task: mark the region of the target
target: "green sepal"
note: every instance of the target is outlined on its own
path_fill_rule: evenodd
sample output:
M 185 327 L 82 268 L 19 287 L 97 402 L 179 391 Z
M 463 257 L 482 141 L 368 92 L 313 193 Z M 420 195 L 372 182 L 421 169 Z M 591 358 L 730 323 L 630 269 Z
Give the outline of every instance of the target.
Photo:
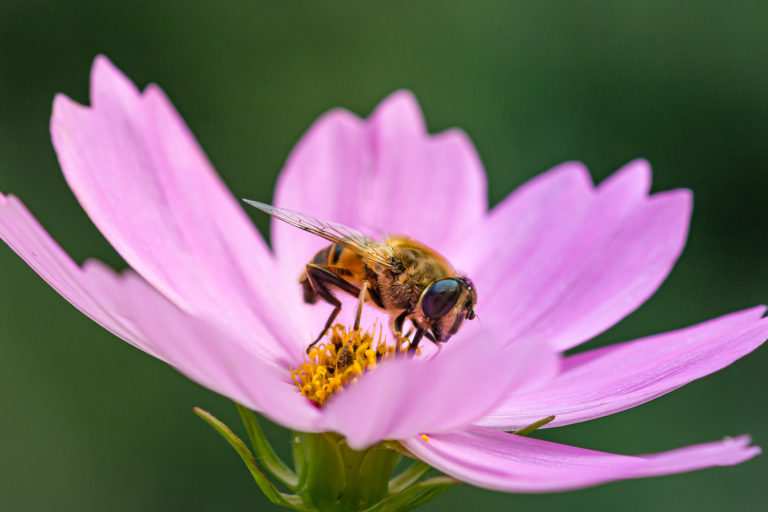
M 429 479 L 419 483 L 415 484 L 408 488 L 381 501 L 375 505 L 364 510 L 364 512 L 404 512 L 418 507 L 430 501 L 449 488 L 460 483 L 460 482 L 450 477 L 441 476 Z
M 342 436 L 334 433 L 308 433 L 294 432 L 292 442 L 295 471 L 285 464 L 272 449 L 252 412 L 236 404 L 257 457 L 253 455 L 247 445 L 219 420 L 206 411 L 195 407 L 194 412 L 216 430 L 238 453 L 261 490 L 273 504 L 302 512 L 400 512 L 414 509 L 426 503 L 459 482 L 453 478 L 442 476 L 420 481 L 431 468 L 419 460 L 393 478 L 389 478 L 402 455 L 413 457 L 401 444 L 391 441 L 385 441 L 361 451 L 351 449 Z M 281 493 L 263 471 L 262 466 L 279 482 L 297 493 L 293 494 Z
M 298 486 L 298 476 L 279 457 L 269 443 L 259 425 L 257 418 L 253 412 L 239 404 L 235 403 L 237 409 L 245 426 L 254 451 L 256 460 L 281 484 L 293 491 L 296 491 Z
M 344 509 L 358 511 L 369 507 L 377 503 L 388 495 L 388 484 L 389 478 L 401 456 L 397 453 L 378 445 L 363 451 L 356 451 L 349 448 L 342 439 L 339 444 L 343 456 L 345 460 L 347 476 L 347 485 L 341 501 Z
M 552 415 L 537 421 L 518 430 L 513 432 L 516 435 L 525 436 L 531 433 L 554 420 L 556 416 Z
M 265 495 L 273 504 L 287 508 L 300 511 L 306 510 L 298 496 L 281 493 L 267 477 L 259 467 L 251 452 L 243 441 L 238 437 L 223 423 L 207 411 L 195 407 L 193 410 L 195 414 L 205 421 L 217 431 L 237 452 L 246 465 L 255 481 L 261 490 Z
M 432 467 L 421 461 L 415 461 L 413 464 L 391 479 L 388 484 L 388 490 L 390 494 L 396 494 L 404 490 L 414 484 L 426 474 Z
M 301 432 L 292 431 L 291 443 L 294 466 L 294 471 L 297 475 L 298 479 L 297 489 L 302 487 L 306 478 L 306 470 L 307 466 L 306 455 L 304 451 L 304 447 L 301 441 Z
M 307 433 L 298 433 L 293 443 L 301 443 L 300 452 L 303 457 L 301 475 L 299 479 L 298 492 L 308 506 L 321 511 L 338 509 L 338 501 L 346 486 L 345 464 L 338 445 L 337 436 L 326 433 L 311 434 Z

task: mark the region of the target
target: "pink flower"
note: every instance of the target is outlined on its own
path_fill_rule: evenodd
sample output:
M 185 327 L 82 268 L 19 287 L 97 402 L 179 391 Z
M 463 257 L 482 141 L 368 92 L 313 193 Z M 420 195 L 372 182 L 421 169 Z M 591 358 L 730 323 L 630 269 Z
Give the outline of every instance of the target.
M 361 229 L 405 233 L 437 249 L 474 280 L 480 298 L 476 309 L 483 322 L 468 322 L 436 357 L 387 361 L 318 408 L 297 391 L 288 371 L 303 361 L 305 348 L 330 312 L 326 305 L 305 306 L 296 281 L 299 271 L 325 242 L 283 223 L 272 222 L 273 253 L 218 176 L 166 96 L 153 84 L 141 92 L 105 58 L 99 57 L 92 70 L 91 107 L 80 106 L 63 95 L 55 99 L 51 124 L 52 139 L 66 180 L 90 218 L 132 268 L 118 274 L 95 260 L 77 266 L 13 195 L 0 198 L 0 234 L 5 242 L 68 301 L 115 335 L 172 366 L 191 379 L 290 428 L 304 432 L 337 431 L 354 448 L 364 448 L 383 440 L 398 440 L 415 456 L 453 477 L 481 487 L 514 492 L 547 492 L 577 488 L 619 479 L 659 475 L 743 462 L 761 452 L 746 436 L 646 456 L 625 456 L 593 451 L 505 433 L 554 414 L 550 427 L 585 421 L 637 406 L 726 366 L 758 347 L 768 336 L 764 306 L 738 312 L 684 329 L 569 356 L 562 353 L 607 329 L 643 303 L 664 280 L 684 246 L 691 209 L 691 193 L 682 189 L 649 195 L 650 169 L 645 161 L 633 161 L 596 187 L 581 163 L 564 163 L 522 186 L 488 212 L 484 170 L 468 138 L 457 130 L 428 136 L 416 101 L 408 92 L 393 93 L 364 121 L 343 110 L 331 111 L 316 122 L 291 153 L 275 191 L 274 204 Z M 351 324 L 352 307 L 344 307 L 342 323 Z

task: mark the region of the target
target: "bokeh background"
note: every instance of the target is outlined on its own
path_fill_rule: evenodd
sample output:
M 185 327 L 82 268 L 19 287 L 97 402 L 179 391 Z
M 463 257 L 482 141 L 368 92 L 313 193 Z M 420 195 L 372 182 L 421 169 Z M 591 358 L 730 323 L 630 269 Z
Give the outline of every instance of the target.
M 654 164 L 654 190 L 689 186 L 695 193 L 695 210 L 687 249 L 669 279 L 647 305 L 587 346 L 591 347 L 684 326 L 768 300 L 768 65 L 768 11 L 764 1 L 605 2 L 379 2 L 276 2 L 136 1 L 132 2 L 1 0 L 0 5 L 0 189 L 19 195 L 76 261 L 95 256 L 119 268 L 125 265 L 85 217 L 61 176 L 47 133 L 51 102 L 57 91 L 86 102 L 89 70 L 94 55 L 104 52 L 142 87 L 153 80 L 166 90 L 235 194 L 269 200 L 278 173 L 292 145 L 319 114 L 339 105 L 365 116 L 388 92 L 408 87 L 418 95 L 432 132 L 459 125 L 478 146 L 489 176 L 491 202 L 496 203 L 519 184 L 562 160 L 577 159 L 587 163 L 598 181 L 632 158 L 644 156 Z M 233 405 L 101 330 L 54 293 L 6 247 L 0 251 L 0 508 L 7 510 L 189 511 L 270 509 L 234 452 L 190 411 L 198 404 L 238 427 Z M 717 374 L 639 408 L 604 419 L 542 433 L 544 438 L 622 453 L 648 453 L 746 432 L 768 447 L 768 350 L 762 349 Z M 611 510 L 759 510 L 765 505 L 768 457 L 762 456 L 741 466 L 677 476 L 622 482 L 565 494 L 534 496 L 506 495 L 464 486 L 448 491 L 424 510 Z M 287 452 L 288 433 L 273 425 L 267 429 L 281 452 Z M 265 231 L 266 219 L 254 217 Z

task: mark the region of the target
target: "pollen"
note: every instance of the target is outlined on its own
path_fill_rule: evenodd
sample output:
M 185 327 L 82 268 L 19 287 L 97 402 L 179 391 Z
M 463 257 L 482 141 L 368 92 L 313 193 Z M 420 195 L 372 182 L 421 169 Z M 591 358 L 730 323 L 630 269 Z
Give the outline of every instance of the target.
M 389 345 L 380 328 L 365 332 L 361 329 L 349 329 L 337 323 L 326 333 L 326 341 L 322 341 L 310 349 L 303 363 L 291 371 L 292 380 L 302 394 L 317 405 L 322 406 L 333 394 L 343 391 L 344 387 L 351 383 L 355 383 L 362 374 L 375 368 L 383 361 L 405 351 L 403 344 L 408 338 L 401 338 L 398 343 Z

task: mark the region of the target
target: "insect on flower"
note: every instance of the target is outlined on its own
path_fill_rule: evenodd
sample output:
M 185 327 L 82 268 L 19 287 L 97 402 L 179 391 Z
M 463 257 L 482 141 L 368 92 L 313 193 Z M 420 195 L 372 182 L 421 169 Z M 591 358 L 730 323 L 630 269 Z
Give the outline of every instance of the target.
M 92 221 L 131 268 L 119 273 L 93 259 L 78 266 L 15 196 L 0 194 L 0 238 L 67 300 L 118 337 L 166 363 L 198 383 L 238 403 L 251 435 L 257 435 L 252 410 L 294 431 L 295 472 L 256 439 L 254 457 L 232 431 L 204 411 L 196 411 L 232 443 L 272 502 L 296 510 L 367 510 L 386 499 L 391 506 L 432 496 L 459 481 L 497 491 L 535 493 L 571 490 L 622 479 L 648 477 L 741 463 L 761 453 L 746 435 L 643 456 L 627 456 L 546 441 L 525 435 L 533 428 L 553 428 L 591 420 L 636 407 L 724 368 L 759 347 L 768 337 L 766 307 L 757 306 L 677 330 L 571 354 L 567 352 L 608 329 L 644 303 L 667 278 L 685 243 L 693 201 L 686 189 L 650 193 L 650 164 L 636 159 L 596 186 L 585 166 L 570 161 L 525 183 L 491 209 L 488 204 L 485 171 L 468 136 L 457 130 L 430 135 L 414 96 L 406 92 L 393 93 L 365 120 L 340 109 L 327 113 L 312 126 L 287 158 L 270 205 L 253 204 L 283 221 L 273 223 L 269 246 L 219 177 L 167 96 L 154 84 L 141 91 L 103 56 L 93 66 L 90 107 L 59 94 L 54 102 L 50 133 L 65 178 Z M 332 294 L 339 291 L 357 296 L 389 313 L 395 332 L 408 320 L 419 331 L 409 341 L 415 351 L 420 336 L 440 343 L 455 335 L 437 358 L 400 358 L 374 321 L 355 326 Z M 334 306 L 326 341 L 305 352 L 326 312 L 304 304 L 319 299 Z M 389 233 L 408 233 L 377 242 L 348 227 L 376 226 Z M 400 452 L 421 461 L 388 481 Z M 483 322 L 463 322 L 475 314 L 476 287 L 482 290 Z M 265 480 L 264 469 L 295 494 L 285 495 Z M 403 201 L 404 194 L 417 188 L 430 189 L 416 201 Z M 448 475 L 418 481 L 430 466 Z M 292 209 L 343 223 L 336 224 L 297 214 Z M 453 265 L 468 272 L 475 284 L 453 271 Z M 295 278 L 311 257 L 298 287 Z M 305 236 L 294 225 L 319 236 Z
M 318 337 L 310 344 L 307 350 L 320 341 L 331 326 L 341 310 L 341 302 L 333 295 L 330 286 L 359 298 L 355 329 L 359 324 L 362 305 L 366 300 L 391 315 L 391 326 L 395 339 L 400 339 L 404 322 L 410 319 L 416 329 L 407 351 L 413 356 L 423 336 L 435 343 L 446 341 L 459 330 L 465 320 L 474 320 L 477 294 L 471 279 L 455 272 L 449 262 L 434 250 L 421 243 L 404 236 L 390 236 L 379 243 L 361 232 L 338 223 L 322 220 L 293 211 L 250 200 L 244 201 L 280 220 L 332 242 L 332 244 L 317 252 L 300 276 L 299 281 L 303 289 L 305 303 L 314 304 L 319 297 L 334 307 Z

